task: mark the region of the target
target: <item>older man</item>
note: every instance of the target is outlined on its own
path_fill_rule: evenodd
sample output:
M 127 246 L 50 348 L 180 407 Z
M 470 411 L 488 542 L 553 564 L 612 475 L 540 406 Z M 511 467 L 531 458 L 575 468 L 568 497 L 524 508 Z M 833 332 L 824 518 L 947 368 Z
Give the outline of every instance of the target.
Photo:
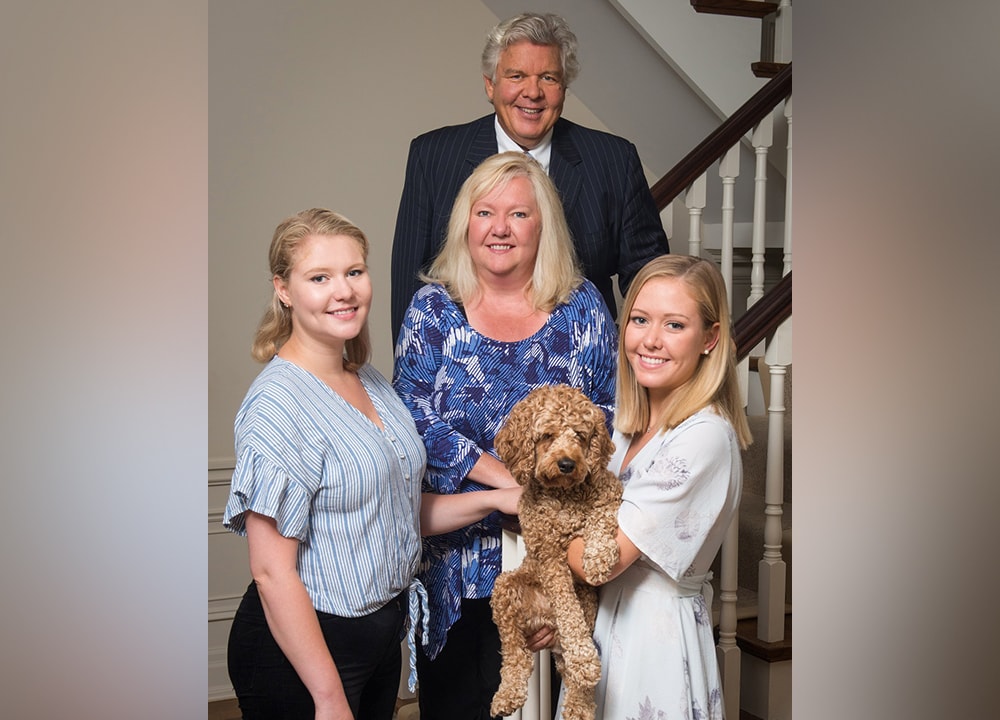
M 566 90 L 579 71 L 576 38 L 562 17 L 550 14 L 525 13 L 502 22 L 490 32 L 481 60 L 486 94 L 495 112 L 466 124 L 440 128 L 419 136 L 411 142 L 392 248 L 392 333 L 397 337 L 412 296 L 421 284 L 418 274 L 430 264 L 444 237 L 453 201 L 463 181 L 482 160 L 495 153 L 510 150 L 525 150 L 541 163 L 557 187 L 584 274 L 598 287 L 613 316 L 617 315 L 612 278 L 616 276 L 623 296 L 633 276 L 650 258 L 669 252 L 668 242 L 633 144 L 623 138 L 581 126 L 561 117 Z

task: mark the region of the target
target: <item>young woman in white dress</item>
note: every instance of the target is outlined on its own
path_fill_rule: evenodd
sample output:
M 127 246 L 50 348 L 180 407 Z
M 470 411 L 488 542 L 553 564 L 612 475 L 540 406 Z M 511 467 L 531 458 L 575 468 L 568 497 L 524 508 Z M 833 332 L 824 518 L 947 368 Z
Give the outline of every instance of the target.
M 667 255 L 652 260 L 637 274 L 625 298 L 621 315 L 614 442 L 617 448 L 609 466 L 623 480 L 624 494 L 618 518 L 620 559 L 608 582 L 602 585 L 594 639 L 601 657 L 602 675 L 596 690 L 597 718 L 621 720 L 723 719 L 723 702 L 713 634 L 707 574 L 739 505 L 742 477 L 740 450 L 752 442 L 738 390 L 729 307 L 723 278 L 713 263 L 691 256 Z M 582 539 L 571 542 L 568 559 L 578 577 L 582 577 Z

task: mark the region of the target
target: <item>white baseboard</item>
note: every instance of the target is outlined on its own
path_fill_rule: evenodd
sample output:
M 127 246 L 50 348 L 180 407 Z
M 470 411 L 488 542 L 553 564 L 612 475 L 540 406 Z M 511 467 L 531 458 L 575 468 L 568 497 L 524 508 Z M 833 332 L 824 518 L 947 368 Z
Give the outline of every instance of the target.
M 225 646 L 218 647 L 209 648 L 208 659 L 208 702 L 212 702 L 236 698 L 228 675 L 227 650 Z

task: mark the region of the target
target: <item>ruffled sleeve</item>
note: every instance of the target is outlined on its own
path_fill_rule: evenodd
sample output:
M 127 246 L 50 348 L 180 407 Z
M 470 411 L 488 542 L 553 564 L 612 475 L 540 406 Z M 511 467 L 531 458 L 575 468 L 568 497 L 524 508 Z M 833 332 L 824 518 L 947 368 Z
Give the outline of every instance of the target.
M 301 484 L 293 480 L 289 472 L 252 446 L 247 444 L 242 450 L 237 460 L 232 480 L 230 493 L 223 517 L 223 526 L 238 534 L 245 535 L 245 512 L 250 511 L 275 519 L 280 534 L 304 542 L 308 538 L 311 496 Z
M 633 461 L 632 468 L 623 475 L 624 495 L 619 514 L 619 526 L 645 556 L 675 580 L 680 580 L 688 571 L 723 511 L 738 496 L 740 472 L 734 473 L 734 460 L 732 430 L 727 422 L 713 413 L 702 411 L 672 430 L 653 439 L 660 446 L 639 464 Z

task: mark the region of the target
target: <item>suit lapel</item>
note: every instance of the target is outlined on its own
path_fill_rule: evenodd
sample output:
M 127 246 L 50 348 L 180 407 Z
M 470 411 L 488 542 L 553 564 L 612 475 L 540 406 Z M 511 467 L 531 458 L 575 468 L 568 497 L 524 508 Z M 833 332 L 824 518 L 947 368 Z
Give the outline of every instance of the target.
M 569 136 L 569 123 L 561 118 L 554 127 L 549 173 L 560 194 L 567 217 L 571 216 L 578 198 L 583 179 L 579 167 L 582 160 L 579 150 Z M 466 158 L 468 166 L 468 175 L 481 162 L 498 151 L 493 114 L 480 119 Z
M 560 119 L 555 126 L 553 134 L 549 173 L 560 194 L 566 216 L 571 217 L 578 197 L 582 182 L 582 175 L 579 168 L 582 158 L 578 150 L 568 135 L 568 127 L 564 120 Z
M 498 148 L 494 126 L 494 115 L 491 114 L 479 120 L 475 135 L 469 147 L 466 162 L 469 166 L 467 175 L 471 174 L 472 170 L 488 157 L 497 153 Z

